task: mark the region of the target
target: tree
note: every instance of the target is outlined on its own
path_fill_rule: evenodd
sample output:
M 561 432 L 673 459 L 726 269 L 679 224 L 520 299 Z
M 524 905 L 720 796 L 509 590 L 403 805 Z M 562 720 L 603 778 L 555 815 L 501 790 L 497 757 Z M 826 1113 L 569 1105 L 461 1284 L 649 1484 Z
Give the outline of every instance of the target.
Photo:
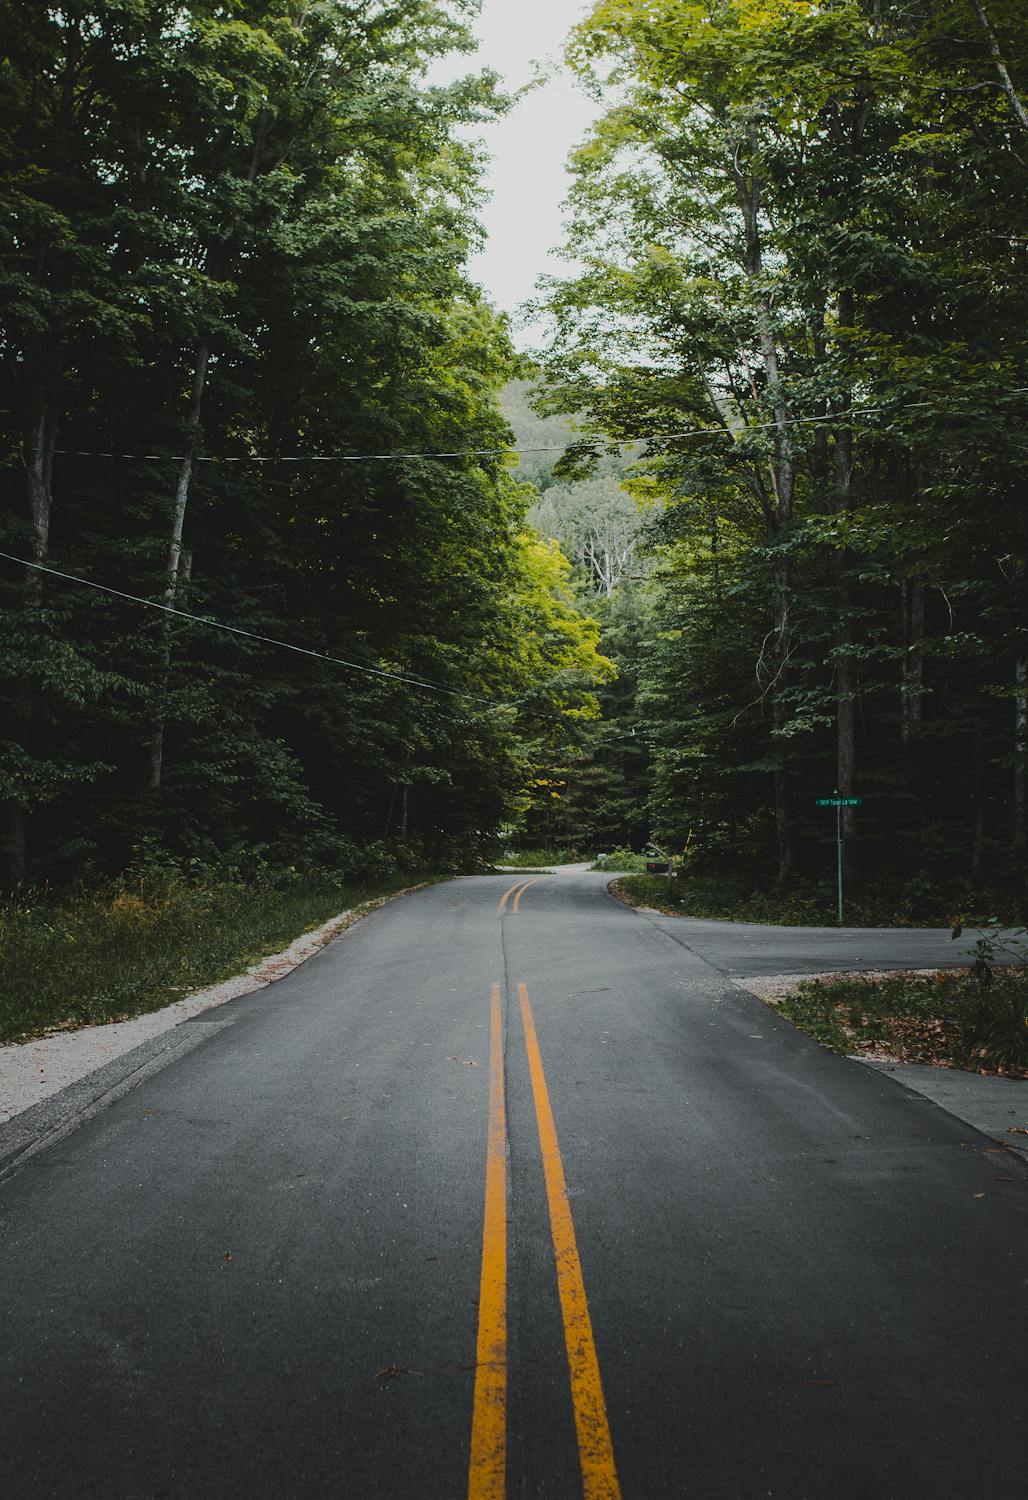
M 762 779 L 771 778 L 778 879 L 815 857 L 818 837 L 795 793 L 811 783 L 878 790 L 877 806 L 909 807 L 911 817 L 863 817 L 869 860 L 906 843 L 905 859 L 925 860 L 932 825 L 948 824 L 980 868 L 989 824 L 1021 825 L 1016 793 L 1024 732 L 1004 751 L 999 704 L 1018 694 L 1025 541 L 1010 424 L 1024 407 L 1024 280 L 1014 248 L 1025 222 L 1019 124 L 989 49 L 968 38 L 966 9 L 793 3 L 769 6 L 746 0 L 704 7 L 606 0 L 578 28 L 570 57 L 608 109 L 577 155 L 569 246 L 585 273 L 548 291 L 559 330 L 547 368 L 555 399 L 610 436 L 695 429 L 695 440 L 652 440 L 639 470 L 666 498 L 661 646 L 643 665 L 641 694 L 658 740 L 653 808 L 665 825 L 726 820 L 722 782 L 736 827 L 764 825 Z M 954 798 L 944 745 L 966 743 L 973 773 Z M 1025 28 L 1014 23 L 1005 34 L 1003 64 L 1016 77 Z M 998 775 L 1013 762 L 1015 797 L 1000 796 Z M 715 651 L 710 626 L 731 622 L 729 639 Z M 847 858 L 855 860 L 856 818 L 846 817 Z
M 175 857 L 212 862 L 255 850 L 273 862 L 352 862 L 387 835 L 413 858 L 472 857 L 511 810 L 521 785 L 520 715 L 554 733 L 590 707 L 589 682 L 607 672 L 587 627 L 564 619 L 563 573 L 544 550 L 529 567 L 522 532 L 527 497 L 509 477 L 501 452 L 509 434 L 495 399 L 514 362 L 503 329 L 465 278 L 465 258 L 477 235 L 478 163 L 457 127 L 504 107 L 488 74 L 438 89 L 424 83 L 425 64 L 442 50 L 468 46 L 463 4 L 368 5 L 147 0 L 93 11 L 70 5 L 27 17 L 15 6 L 4 73 L 3 209 L 11 235 L 1 268 L 8 290 L 2 411 L 7 468 L 26 467 L 4 524 L 4 551 L 121 592 L 116 596 L 5 564 L 5 725 L 0 791 L 9 811 L 7 881 L 119 871 L 143 842 Z M 147 610 L 125 594 L 185 612 Z

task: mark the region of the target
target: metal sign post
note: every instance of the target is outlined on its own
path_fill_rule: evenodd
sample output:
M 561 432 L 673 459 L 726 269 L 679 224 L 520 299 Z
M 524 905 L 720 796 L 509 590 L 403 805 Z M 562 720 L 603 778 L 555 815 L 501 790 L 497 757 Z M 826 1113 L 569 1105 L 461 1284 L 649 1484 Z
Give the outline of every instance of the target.
M 832 797 L 816 798 L 816 805 L 820 807 L 834 807 L 836 816 L 837 874 L 837 916 L 839 926 L 843 923 L 844 900 L 843 877 L 843 856 L 841 818 L 841 807 L 860 807 L 863 802 L 863 797 L 841 797 L 837 789 Z

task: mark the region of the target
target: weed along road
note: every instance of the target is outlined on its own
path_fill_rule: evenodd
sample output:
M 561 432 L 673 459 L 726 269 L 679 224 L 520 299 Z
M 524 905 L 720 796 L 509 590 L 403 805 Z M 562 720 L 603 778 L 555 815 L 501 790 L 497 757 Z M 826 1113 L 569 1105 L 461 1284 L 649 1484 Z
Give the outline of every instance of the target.
M 731 982 L 733 933 L 702 927 L 702 956 L 669 926 L 616 903 L 599 874 L 512 875 L 445 882 L 383 907 L 277 985 L 205 1014 L 202 1040 L 13 1170 L 1 1184 L 0 1490 L 9 1497 L 325 1496 L 499 1500 L 503 1497 L 738 1497 L 1022 1500 L 1028 1455 L 1028 1174 L 1023 1160 L 877 1072 L 825 1051 Z M 852 962 L 875 962 L 873 934 L 853 940 Z M 809 934 L 807 968 L 824 967 L 824 935 Z

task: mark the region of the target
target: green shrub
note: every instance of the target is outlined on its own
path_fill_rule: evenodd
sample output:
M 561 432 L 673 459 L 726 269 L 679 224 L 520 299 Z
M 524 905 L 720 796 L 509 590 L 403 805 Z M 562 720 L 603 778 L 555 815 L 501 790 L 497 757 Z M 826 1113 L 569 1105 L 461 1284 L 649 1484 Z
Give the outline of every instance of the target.
M 629 903 L 653 906 L 672 913 L 702 918 L 784 925 L 829 927 L 836 925 L 835 890 L 831 882 L 796 881 L 784 889 L 768 879 L 762 883 L 750 871 L 702 869 L 690 863 L 676 874 L 669 897 L 666 878 L 630 872 L 618 886 Z M 1021 919 L 1020 911 L 1005 909 L 994 893 L 973 901 L 963 883 L 942 884 L 930 895 L 924 886 L 881 880 L 872 891 L 856 892 L 845 906 L 844 925 L 855 927 L 949 927 L 953 912 L 1000 907 L 1011 926 Z M 644 870 L 645 858 L 633 855 L 623 864 L 604 863 L 612 873 Z M 987 917 L 964 917 L 966 923 L 988 922 Z
M 984 987 L 971 967 L 925 976 L 903 974 L 877 979 L 857 975 L 804 982 L 777 1007 L 782 1015 L 826 1045 L 843 1054 L 875 1049 L 904 1060 L 1028 1076 L 1028 966 L 995 968 L 990 983 Z
M 497 861 L 500 865 L 521 868 L 537 868 L 554 865 L 562 865 L 583 862 L 590 856 L 575 849 L 534 848 L 514 851 L 504 850 Z
M 719 877 L 694 874 L 687 869 L 676 873 L 669 892 L 667 877 L 630 873 L 617 883 L 618 891 L 632 904 L 650 906 L 676 914 L 706 919 L 720 919 L 783 925 L 827 925 L 828 919 L 819 904 L 802 888 L 786 893 L 758 889 L 741 889 Z M 639 862 L 632 868 L 642 870 L 646 866 L 643 856 L 632 856 Z
M 1028 968 L 1015 971 L 998 971 L 987 991 L 977 990 L 968 1018 L 967 1039 L 971 1055 L 1003 1070 L 1028 1072 Z
M 604 854 L 602 863 L 598 860 L 593 866 L 593 870 L 604 870 L 612 873 L 631 872 L 645 872 L 646 857 L 640 853 L 636 853 L 627 847 L 616 847 Z

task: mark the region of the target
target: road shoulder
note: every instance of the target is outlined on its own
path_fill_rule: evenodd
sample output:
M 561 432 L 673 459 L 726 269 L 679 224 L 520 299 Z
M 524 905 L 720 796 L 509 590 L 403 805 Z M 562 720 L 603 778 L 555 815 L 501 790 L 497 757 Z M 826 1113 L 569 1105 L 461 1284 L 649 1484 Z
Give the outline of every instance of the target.
M 132 1059 L 137 1053 L 142 1057 L 171 1031 L 230 1001 L 263 989 L 295 970 L 373 910 L 421 886 L 413 886 L 340 912 L 313 930 L 302 934 L 280 952 L 268 955 L 240 973 L 158 1009 L 121 1021 L 57 1030 L 46 1036 L 0 1046 L 0 1139 L 12 1121 L 97 1074 L 107 1074 L 108 1068 L 136 1071 Z M 69 1096 L 69 1107 L 78 1115 L 74 1094 Z M 153 1055 L 163 1055 L 169 1048 L 157 1045 Z
M 697 919 L 632 905 L 611 888 L 609 893 L 691 953 L 709 963 L 734 986 L 753 995 L 777 1013 L 777 1002 L 802 980 L 835 978 L 845 974 L 927 973 L 968 963 L 967 955 L 956 953 L 948 931 L 915 929 L 799 929 Z M 920 1063 L 906 1063 L 894 1058 L 846 1056 L 853 1066 L 872 1067 L 914 1095 L 930 1101 L 966 1125 L 1028 1159 L 1028 1110 L 1028 1081 Z
M 876 1070 L 911 1092 L 933 1103 L 982 1134 L 990 1137 L 1028 1160 L 1028 1132 L 1028 1108 L 1028 1080 L 1008 1078 L 926 1063 L 910 1063 L 888 1057 L 869 1057 L 847 1053 L 847 1061 Z M 761 1000 L 773 1010 L 777 1010 L 777 1002 L 801 981 L 828 980 L 840 977 L 837 973 L 793 973 L 732 978 L 734 985 Z M 930 974 L 933 970 L 865 970 L 869 974 L 909 973 Z

